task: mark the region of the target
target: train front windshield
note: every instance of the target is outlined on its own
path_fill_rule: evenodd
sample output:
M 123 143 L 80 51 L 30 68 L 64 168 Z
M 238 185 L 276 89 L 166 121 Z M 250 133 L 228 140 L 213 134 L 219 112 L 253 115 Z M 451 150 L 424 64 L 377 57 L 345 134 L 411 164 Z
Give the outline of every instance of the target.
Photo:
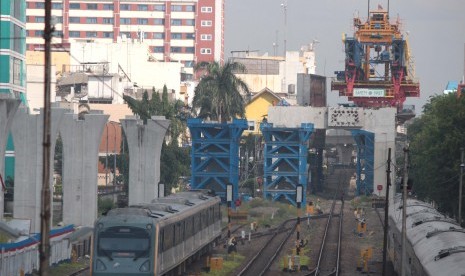
M 111 260 L 114 258 L 133 258 L 134 260 L 145 257 L 148 257 L 150 252 L 150 233 L 146 229 L 134 227 L 110 227 L 98 233 L 97 250 L 98 257 L 106 257 Z

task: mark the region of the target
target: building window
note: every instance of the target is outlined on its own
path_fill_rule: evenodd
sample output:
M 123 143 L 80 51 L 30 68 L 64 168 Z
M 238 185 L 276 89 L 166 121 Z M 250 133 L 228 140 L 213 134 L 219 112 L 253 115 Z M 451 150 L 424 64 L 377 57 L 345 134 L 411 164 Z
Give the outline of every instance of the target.
M 56 20 L 55 23 L 63 23 L 63 17 L 59 16 L 55 17 L 55 19 Z
M 63 8 L 63 4 L 61 3 L 52 3 L 52 9 L 62 9 Z
M 201 49 L 200 53 L 203 54 L 211 54 L 211 49 L 209 48 L 201 48 Z
M 35 23 L 44 23 L 45 22 L 45 18 L 41 16 L 36 16 L 35 19 Z
M 121 4 L 120 6 L 120 10 L 126 10 L 126 11 L 130 10 L 130 5 L 128 4 Z
M 195 34 L 193 33 L 186 33 L 186 39 L 195 39 Z
M 171 33 L 171 39 L 182 39 L 182 34 L 180 33 Z
M 194 61 L 185 61 L 185 63 L 184 63 L 186 68 L 193 68 L 194 66 Z
M 171 47 L 171 53 L 181 53 L 182 52 L 182 48 L 180 47 Z
M 80 37 L 80 32 L 78 31 L 70 31 L 69 33 L 69 37 Z
M 97 37 L 97 32 L 92 31 L 88 31 L 87 33 L 86 31 L 86 37 L 93 38 Z
M 114 19 L 112 18 L 103 18 L 103 24 L 113 24 L 114 23 Z
M 193 47 L 186 47 L 185 49 L 185 53 L 195 53 L 195 48 Z
M 189 5 L 185 6 L 185 11 L 188 12 L 194 12 L 195 10 L 195 6 L 193 5 Z
M 211 41 L 212 39 L 212 35 L 210 34 L 202 34 L 201 36 L 201 40 Z
M 156 39 L 164 39 L 165 37 L 164 33 L 153 33 L 153 38 Z
M 131 38 L 131 33 L 129 32 L 121 32 L 120 35 L 122 38 L 129 38 L 127 39 Z
M 103 4 L 103 10 L 113 10 L 114 8 L 113 4 Z
M 72 23 L 80 23 L 80 18 L 78 17 L 69 17 L 69 22 Z
M 201 7 L 201 12 L 204 13 L 212 13 L 212 7 L 208 7 L 204 6 L 206 7 Z
M 154 5 L 154 10 L 157 11 L 165 11 L 165 5 Z
M 142 5 L 138 5 L 138 10 L 141 11 L 148 11 L 148 5 L 144 5 L 146 4 Z
M 164 47 L 162 46 L 156 46 L 152 48 L 152 51 L 155 53 L 164 53 Z
M 70 3 L 69 5 L 70 9 L 80 9 L 80 3 Z M 38 4 L 37 2 L 36 5 Z
M 131 19 L 129 18 L 120 18 L 120 24 L 124 24 L 128 25 L 131 24 Z
M 185 25 L 188 26 L 194 26 L 195 24 L 195 20 L 193 19 L 186 19 L 185 21 Z
M 96 10 L 98 9 L 98 5 L 94 3 L 90 4 L 87 4 L 87 10 Z
M 103 32 L 103 37 L 106 38 L 113 38 L 113 32 Z
M 206 26 L 212 26 L 212 21 L 210 20 L 202 20 L 201 22 L 201 26 L 205 27 Z
M 91 24 L 96 24 L 97 22 L 97 18 L 93 17 L 90 17 L 86 18 L 86 23 Z
M 45 3 L 43 2 L 36 2 L 35 5 L 36 10 L 37 9 L 41 9 L 45 8 Z
M 148 25 L 148 19 L 146 18 L 138 18 L 137 20 L 137 24 L 140 25 Z
M 44 31 L 42 30 L 36 30 L 35 32 L 35 36 L 38 37 L 43 37 L 44 33 Z
M 180 5 L 171 5 L 171 11 L 182 11 L 182 7 L 184 6 Z
M 62 38 L 63 36 L 63 31 L 54 31 L 53 33 L 53 37 L 58 37 Z
M 159 18 L 155 18 L 154 21 L 154 25 L 164 25 L 164 19 Z
M 176 26 L 181 26 L 182 24 L 182 20 L 180 19 L 172 19 L 171 21 L 171 25 Z

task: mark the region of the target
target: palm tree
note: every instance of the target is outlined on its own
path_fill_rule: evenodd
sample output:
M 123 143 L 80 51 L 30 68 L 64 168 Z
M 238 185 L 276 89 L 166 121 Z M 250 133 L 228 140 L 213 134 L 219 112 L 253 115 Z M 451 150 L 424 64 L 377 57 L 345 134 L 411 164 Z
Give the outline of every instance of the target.
M 194 92 L 193 105 L 194 109 L 199 109 L 198 117 L 203 118 L 209 118 L 223 123 L 235 117 L 245 118 L 244 100 L 241 93 L 250 96 L 250 91 L 246 83 L 233 73 L 243 73 L 247 71 L 243 64 L 236 62 L 228 62 L 222 66 L 217 62 L 203 62 L 195 66 L 195 72 L 205 72 L 205 74 L 201 79 Z

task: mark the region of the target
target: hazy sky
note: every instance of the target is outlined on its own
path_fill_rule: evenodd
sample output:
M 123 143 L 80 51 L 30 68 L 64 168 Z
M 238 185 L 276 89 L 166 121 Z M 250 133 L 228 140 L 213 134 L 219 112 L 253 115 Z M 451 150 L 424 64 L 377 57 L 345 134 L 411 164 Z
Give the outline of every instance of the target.
M 391 22 L 399 17 L 402 23 L 402 29 L 404 33 L 408 31 L 410 50 L 415 60 L 416 76 L 420 82 L 420 98 L 407 99 L 406 104 L 415 104 L 417 113 L 421 112 L 423 106 L 431 95 L 442 93 L 449 80 L 462 80 L 464 71 L 465 17 L 465 0 L 390 0 L 390 14 Z M 317 74 L 333 77 L 335 71 L 344 71 L 344 49 L 341 38 L 343 33 L 353 36 L 352 18 L 358 13 L 365 22 L 368 6 L 368 0 L 287 0 L 287 51 L 297 51 L 303 46 L 315 39 L 319 41 L 316 47 Z M 267 52 L 272 55 L 274 51 L 273 44 L 276 40 L 276 32 L 278 32 L 278 54 L 282 56 L 284 40 L 284 10 L 281 5 L 286 0 L 225 0 L 225 56 L 229 57 L 231 51 L 242 50 L 259 50 L 262 54 Z M 328 96 L 330 105 L 339 102 L 345 102 L 346 98 L 338 99 L 337 91 L 331 91 Z M 379 3 L 387 10 L 387 0 L 371 1 L 370 2 L 371 9 L 376 9 Z

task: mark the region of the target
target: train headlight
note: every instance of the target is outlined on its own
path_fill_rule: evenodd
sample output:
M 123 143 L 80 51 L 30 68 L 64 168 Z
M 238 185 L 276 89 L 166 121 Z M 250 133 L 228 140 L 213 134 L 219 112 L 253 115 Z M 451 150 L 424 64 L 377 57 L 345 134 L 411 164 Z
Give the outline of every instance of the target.
M 146 261 L 140 266 L 139 271 L 142 272 L 149 272 L 150 268 L 150 261 L 148 260 Z
M 96 264 L 95 270 L 98 271 L 105 271 L 107 269 L 105 265 L 101 260 L 97 259 Z
M 152 225 L 151 224 L 147 224 L 146 227 L 146 229 L 150 230 L 151 228 L 152 230 Z

